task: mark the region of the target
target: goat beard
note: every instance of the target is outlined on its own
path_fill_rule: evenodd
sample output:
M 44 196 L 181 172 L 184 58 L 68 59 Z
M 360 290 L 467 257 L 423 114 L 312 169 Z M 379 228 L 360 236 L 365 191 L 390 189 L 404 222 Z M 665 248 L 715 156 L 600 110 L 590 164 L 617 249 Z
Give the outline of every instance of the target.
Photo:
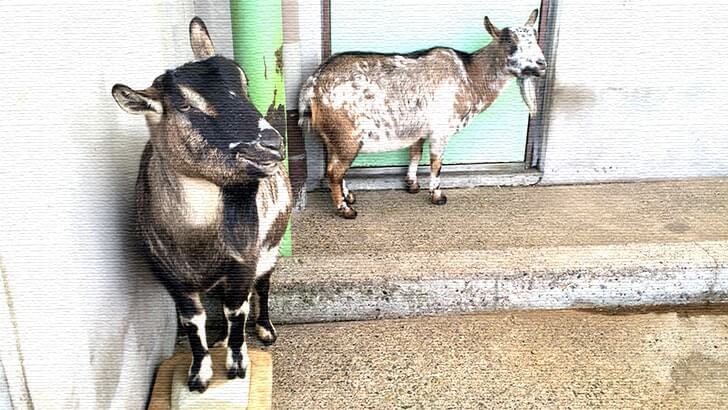
M 525 78 L 518 78 L 517 82 L 519 86 L 522 98 L 524 102 L 527 106 L 529 110 L 530 115 L 534 115 L 537 111 L 536 94 L 535 82 L 530 76 Z

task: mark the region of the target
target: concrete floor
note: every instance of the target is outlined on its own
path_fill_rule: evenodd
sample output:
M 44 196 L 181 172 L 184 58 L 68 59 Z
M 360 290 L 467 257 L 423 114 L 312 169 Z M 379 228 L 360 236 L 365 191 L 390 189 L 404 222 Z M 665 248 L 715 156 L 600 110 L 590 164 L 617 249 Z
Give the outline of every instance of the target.
M 455 189 L 446 190 L 450 201 L 444 207 L 429 204 L 426 191 L 414 196 L 403 191 L 374 191 L 357 193 L 358 219 L 345 220 L 335 216 L 327 193 L 310 193 L 307 209 L 293 216 L 294 256 L 280 260 L 272 281 L 272 315 L 278 323 L 369 319 L 513 309 L 701 303 L 728 301 L 728 178 L 700 180 L 567 186 Z
M 271 301 L 274 324 L 320 321 L 329 323 L 278 325 L 279 341 L 269 349 L 274 356 L 273 405 L 283 408 L 728 408 L 728 304 L 706 308 L 664 308 L 660 311 L 618 313 L 590 310 L 503 310 L 507 309 L 670 304 L 728 300 L 728 179 L 607 185 L 447 190 L 450 202 L 442 208 L 428 204 L 426 194 L 410 195 L 402 191 L 358 192 L 359 219 L 352 221 L 335 218 L 326 193 L 311 193 L 307 210 L 294 216 L 294 257 L 281 259 L 273 276 Z
M 278 342 L 272 347 L 274 368 L 273 408 L 514 408 L 644 408 L 707 409 L 728 408 L 728 306 L 620 314 L 595 311 L 539 311 L 419 318 L 415 319 L 280 326 Z
M 346 220 L 336 217 L 327 191 L 308 193 L 306 210 L 293 216 L 294 251 L 296 255 L 308 256 L 365 254 L 374 255 L 396 252 L 432 252 L 530 247 L 578 246 L 612 244 L 647 243 L 664 243 L 728 240 L 728 179 L 708 179 L 704 180 L 589 185 L 454 189 L 445 190 L 449 200 L 445 206 L 436 206 L 429 203 L 426 190 L 414 195 L 401 191 L 358 191 L 355 207 L 359 214 L 356 220 Z

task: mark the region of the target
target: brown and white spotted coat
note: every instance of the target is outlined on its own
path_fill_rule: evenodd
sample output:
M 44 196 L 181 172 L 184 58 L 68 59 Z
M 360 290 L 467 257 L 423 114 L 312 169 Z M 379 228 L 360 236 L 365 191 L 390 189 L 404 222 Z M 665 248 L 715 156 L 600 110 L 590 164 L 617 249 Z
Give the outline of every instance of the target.
M 498 29 L 485 17 L 485 27 L 494 39 L 490 44 L 473 53 L 466 53 L 448 48 L 438 47 L 409 54 L 346 53 L 334 55 L 306 80 L 299 97 L 300 125 L 309 124 L 320 134 L 327 148 L 327 176 L 333 201 L 339 215 L 346 218 L 355 218 L 354 195 L 347 188 L 344 176 L 358 153 L 389 151 L 409 147 L 410 162 L 406 178 L 409 193 L 419 192 L 416 172 L 424 142 L 429 139 L 431 172 L 429 189 L 432 203 L 441 205 L 446 203 L 446 197 L 440 190 L 440 174 L 443 154 L 450 137 L 467 125 L 472 118 L 489 107 L 512 78 L 517 77 L 527 104 L 533 106 L 523 89 L 531 87 L 530 77 L 542 75 L 546 67 L 543 54 L 536 41 L 535 23 L 539 10 L 534 10 L 523 27 Z
M 160 75 L 147 90 L 135 90 L 117 83 L 111 93 L 121 107 L 129 113 L 145 115 L 150 132 L 150 139 L 142 156 L 136 190 L 137 224 L 140 235 L 149 254 L 154 272 L 174 299 L 181 324 L 187 333 L 193 357 L 188 376 L 188 389 L 204 392 L 213 373 L 205 329 L 206 313 L 200 299 L 202 294 L 214 288 L 222 290 L 224 312 L 228 322 L 228 331 L 221 343 L 228 347 L 226 366 L 229 378 L 245 377 L 249 362 L 245 337 L 245 325 L 253 296 L 258 338 L 268 345 L 276 340 L 276 334 L 268 313 L 268 297 L 271 275 L 291 210 L 291 188 L 283 163 L 283 138 L 261 115 L 249 101 L 245 74 L 235 62 L 214 54 L 214 48 L 203 22 L 195 17 L 190 24 L 191 45 L 197 60 Z

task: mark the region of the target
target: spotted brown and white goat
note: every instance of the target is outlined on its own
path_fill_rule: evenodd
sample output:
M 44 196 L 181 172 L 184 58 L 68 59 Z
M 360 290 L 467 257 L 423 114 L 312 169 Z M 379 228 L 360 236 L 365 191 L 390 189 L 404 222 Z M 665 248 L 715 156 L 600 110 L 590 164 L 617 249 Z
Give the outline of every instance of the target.
M 355 202 L 354 194 L 347 189 L 344 177 L 357 153 L 389 151 L 409 147 L 410 163 L 405 181 L 410 193 L 420 192 L 416 174 L 424 142 L 429 139 L 431 172 L 429 191 L 431 202 L 438 205 L 445 204 L 447 200 L 440 188 L 440 175 L 443 154 L 450 137 L 467 125 L 472 118 L 489 107 L 512 78 L 517 78 L 523 98 L 531 111 L 535 111 L 535 95 L 532 77 L 544 75 L 546 64 L 543 53 L 537 42 L 535 24 L 539 10 L 534 10 L 523 26 L 498 30 L 486 16 L 483 23 L 494 41 L 473 53 L 465 53 L 450 48 L 438 47 L 409 54 L 345 53 L 334 55 L 324 63 L 307 80 L 301 90 L 299 98 L 300 125 L 309 125 L 321 135 L 327 149 L 327 177 L 333 201 L 339 215 L 353 220 L 357 212 L 350 206 Z
M 196 60 L 169 71 L 156 78 L 151 87 L 138 91 L 117 83 L 112 89 L 113 97 L 123 109 L 132 114 L 144 114 L 150 131 L 150 139 L 143 153 L 136 189 L 137 221 L 141 236 L 149 252 L 155 273 L 174 299 L 181 324 L 188 336 L 193 356 L 188 377 L 188 389 L 204 392 L 212 375 L 211 360 L 207 345 L 205 328 L 206 314 L 200 299 L 201 294 L 215 287 L 222 290 L 224 311 L 228 324 L 223 344 L 228 346 L 226 365 L 228 378 L 244 377 L 249 364 L 245 335 L 245 326 L 253 293 L 257 337 L 267 345 L 275 341 L 276 334 L 268 315 L 268 296 L 271 273 L 277 260 L 279 247 L 291 209 L 291 195 L 288 177 L 281 163 L 284 155 L 282 137 L 259 113 L 249 100 L 245 74 L 234 61 L 216 55 L 204 23 L 196 17 L 190 24 L 190 41 Z

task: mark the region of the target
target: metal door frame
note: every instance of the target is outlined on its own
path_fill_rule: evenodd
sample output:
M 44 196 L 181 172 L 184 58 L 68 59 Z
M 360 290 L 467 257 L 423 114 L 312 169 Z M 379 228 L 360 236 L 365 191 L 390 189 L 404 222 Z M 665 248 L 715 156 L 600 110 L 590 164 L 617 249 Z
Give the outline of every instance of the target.
M 537 103 L 540 108 L 535 116 L 529 117 L 526 134 L 524 161 L 449 165 L 442 165 L 443 187 L 462 187 L 492 185 L 528 185 L 538 183 L 542 174 L 542 156 L 545 145 L 546 123 L 544 114 L 548 111 L 550 88 L 553 77 L 554 55 L 556 39 L 555 18 L 556 0 L 541 0 L 538 41 L 551 68 L 546 76 L 537 86 Z M 405 187 L 401 177 L 406 174 L 407 166 L 391 166 L 387 167 L 352 168 L 347 172 L 347 183 L 354 189 L 388 189 Z M 322 62 L 331 57 L 331 0 L 322 0 L 322 17 L 321 44 Z M 418 169 L 418 176 L 422 175 L 422 183 L 426 182 L 429 175 L 429 166 L 421 165 Z

